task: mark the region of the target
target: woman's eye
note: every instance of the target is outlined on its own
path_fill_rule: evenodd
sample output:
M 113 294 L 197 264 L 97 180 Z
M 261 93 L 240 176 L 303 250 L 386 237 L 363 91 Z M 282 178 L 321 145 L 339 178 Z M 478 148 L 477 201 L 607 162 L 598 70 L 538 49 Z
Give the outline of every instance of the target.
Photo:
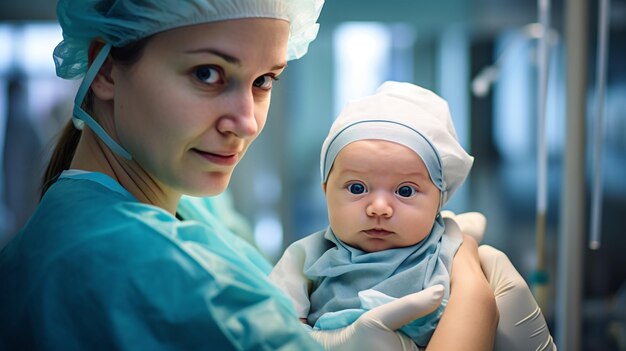
M 355 183 L 348 185 L 348 187 L 347 188 L 350 193 L 355 194 L 363 194 L 365 191 L 366 190 L 364 185 L 360 183 Z
M 269 75 L 264 75 L 255 79 L 253 83 L 254 87 L 260 88 L 264 90 L 269 90 L 272 88 L 273 82 L 276 78 Z
M 397 193 L 399 195 L 402 197 L 409 197 L 415 194 L 416 193 L 416 189 L 414 187 L 406 185 L 405 185 L 398 188 Z
M 220 82 L 222 78 L 221 76 L 221 72 L 217 69 L 213 67 L 209 66 L 203 66 L 197 68 L 194 73 L 197 79 L 207 84 L 216 84 Z

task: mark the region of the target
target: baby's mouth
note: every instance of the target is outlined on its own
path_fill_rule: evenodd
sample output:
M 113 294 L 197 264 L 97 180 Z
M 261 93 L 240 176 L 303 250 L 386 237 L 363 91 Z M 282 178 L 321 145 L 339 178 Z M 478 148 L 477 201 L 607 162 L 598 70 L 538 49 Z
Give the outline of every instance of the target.
M 380 228 L 373 228 L 371 229 L 362 231 L 367 235 L 367 236 L 376 238 L 380 238 L 388 236 L 393 234 L 393 232 Z

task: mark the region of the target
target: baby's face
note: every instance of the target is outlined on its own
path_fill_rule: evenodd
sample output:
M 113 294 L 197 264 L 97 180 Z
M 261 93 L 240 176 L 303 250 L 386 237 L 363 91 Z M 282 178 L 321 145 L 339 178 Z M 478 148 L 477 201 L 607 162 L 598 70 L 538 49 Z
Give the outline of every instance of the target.
M 414 245 L 423 240 L 431 231 L 439 207 L 440 191 L 431 180 L 424 162 L 414 151 L 400 144 L 379 140 L 361 140 L 350 144 L 343 148 L 337 156 L 325 186 L 330 225 L 337 237 L 350 246 L 369 252 Z

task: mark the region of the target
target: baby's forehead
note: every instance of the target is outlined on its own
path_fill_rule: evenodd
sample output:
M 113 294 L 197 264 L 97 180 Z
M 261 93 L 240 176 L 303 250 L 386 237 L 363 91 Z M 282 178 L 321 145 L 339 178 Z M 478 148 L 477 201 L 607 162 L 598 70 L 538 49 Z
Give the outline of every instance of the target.
M 420 157 L 423 157 L 413 149 L 412 149 L 410 145 L 405 144 L 400 141 L 383 139 L 371 138 L 365 138 L 363 139 L 358 139 L 351 142 L 345 146 L 339 151 L 338 155 L 347 148 L 350 149 L 368 149 L 381 150 L 392 149 L 396 152 L 404 154 L 414 154 Z
M 398 142 L 379 139 L 360 139 L 352 142 L 343 147 L 337 154 L 335 161 L 342 168 L 362 173 L 373 172 L 408 174 L 422 173 L 428 176 L 428 170 L 421 155 L 408 146 Z

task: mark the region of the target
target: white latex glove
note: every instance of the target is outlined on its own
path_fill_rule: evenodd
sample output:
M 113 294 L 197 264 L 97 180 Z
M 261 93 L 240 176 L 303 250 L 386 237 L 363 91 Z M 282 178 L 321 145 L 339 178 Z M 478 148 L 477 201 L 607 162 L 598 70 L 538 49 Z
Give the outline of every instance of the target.
M 548 350 L 557 350 L 549 331 L 544 317 L 527 284 L 504 253 L 488 245 L 481 245 L 478 249 L 482 269 L 494 292 L 500 316 L 495 341 L 494 350 L 499 351 Z
M 327 350 L 355 351 L 404 350 L 419 350 L 416 344 L 404 334 L 395 330 L 413 321 L 434 311 L 441 303 L 444 293 L 444 286 L 436 285 L 422 291 L 405 296 L 366 312 L 353 323 L 347 327 L 335 330 L 312 330 L 311 335 Z

